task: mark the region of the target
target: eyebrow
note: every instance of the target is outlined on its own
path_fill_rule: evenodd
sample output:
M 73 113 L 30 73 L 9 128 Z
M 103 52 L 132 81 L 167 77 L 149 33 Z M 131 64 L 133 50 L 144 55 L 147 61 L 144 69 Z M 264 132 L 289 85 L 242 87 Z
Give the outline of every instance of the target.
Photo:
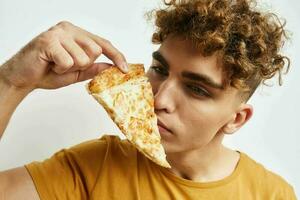
M 153 60 L 154 59 L 158 61 L 165 67 L 168 69 L 169 69 L 169 65 L 165 58 L 163 57 L 159 51 L 156 51 L 152 53 Z
M 182 76 L 185 78 L 192 80 L 192 81 L 201 82 L 211 87 L 216 89 L 223 90 L 224 88 L 223 84 L 218 83 L 216 82 L 206 75 L 196 73 L 185 71 L 183 73 L 182 71 Z
M 183 71 L 185 72 L 182 72 L 182 76 L 185 78 L 192 80 L 190 81 L 201 82 L 213 88 L 220 89 L 218 90 L 223 90 L 224 88 L 223 84 L 218 83 L 211 79 L 209 76 L 202 74 L 187 71 Z M 162 55 L 159 51 L 156 51 L 152 53 L 153 60 L 154 59 L 158 61 L 165 67 L 168 69 L 169 69 L 169 65 L 165 58 Z

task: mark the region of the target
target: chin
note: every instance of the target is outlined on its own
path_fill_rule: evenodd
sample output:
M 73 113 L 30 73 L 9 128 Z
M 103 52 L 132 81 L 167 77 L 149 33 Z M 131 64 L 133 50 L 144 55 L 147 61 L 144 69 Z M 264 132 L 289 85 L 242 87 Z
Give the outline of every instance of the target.
M 178 153 L 179 152 L 183 150 L 181 149 L 176 145 L 173 144 L 175 143 L 166 142 L 162 140 L 163 141 L 161 141 L 164 148 L 166 154 Z

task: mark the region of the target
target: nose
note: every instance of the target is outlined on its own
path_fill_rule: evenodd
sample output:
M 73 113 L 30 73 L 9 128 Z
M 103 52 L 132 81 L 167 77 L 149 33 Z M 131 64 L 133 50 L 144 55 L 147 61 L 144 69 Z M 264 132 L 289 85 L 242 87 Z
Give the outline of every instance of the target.
M 166 80 L 160 84 L 154 91 L 154 106 L 156 113 L 161 112 L 171 113 L 175 110 L 176 106 L 176 84 L 171 81 L 167 80 Z

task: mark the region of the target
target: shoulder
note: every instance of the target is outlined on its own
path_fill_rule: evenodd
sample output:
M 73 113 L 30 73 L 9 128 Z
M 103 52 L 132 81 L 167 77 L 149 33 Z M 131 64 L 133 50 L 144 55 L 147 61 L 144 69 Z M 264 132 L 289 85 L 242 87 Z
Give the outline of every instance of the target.
M 82 143 L 72 147 L 66 150 L 68 153 L 76 155 L 82 157 L 88 158 L 90 159 L 94 157 L 98 158 L 98 159 L 105 156 L 106 155 L 114 154 L 115 157 L 127 157 L 131 154 L 135 154 L 136 152 L 135 148 L 127 141 L 129 140 L 123 140 L 118 136 L 114 135 L 110 135 L 104 134 L 101 138 L 88 141 Z
M 60 199 L 62 194 L 66 194 L 69 195 L 70 199 L 75 199 L 80 196 L 89 196 L 98 180 L 100 176 L 102 180 L 105 175 L 110 175 L 113 170 L 114 174 L 121 171 L 128 172 L 128 165 L 125 165 L 136 158 L 134 148 L 125 140 L 121 140 L 119 137 L 115 136 L 104 135 L 99 139 L 90 140 L 67 149 L 64 149 L 56 153 L 51 157 L 41 162 L 35 162 L 25 165 L 32 178 L 39 193 L 45 197 L 52 197 L 49 199 Z M 107 177 L 107 182 L 108 184 L 111 177 Z
M 90 140 L 76 145 L 69 148 L 60 150 L 48 159 L 41 162 L 34 162 L 27 165 L 27 169 L 37 169 L 41 171 L 45 171 L 45 169 L 51 169 L 52 172 L 58 169 L 63 172 L 64 171 L 68 172 L 69 171 L 80 170 L 80 172 L 84 174 L 87 173 L 92 177 L 96 176 L 103 167 L 104 166 L 119 166 L 118 164 L 131 160 L 135 158 L 136 151 L 134 147 L 126 140 L 121 140 L 118 136 L 110 135 L 103 135 L 101 138 L 97 139 Z
M 266 194 L 267 192 L 267 196 L 272 195 L 277 198 L 280 197 L 285 197 L 286 200 L 287 198 L 286 197 L 292 197 L 295 195 L 294 192 L 293 187 L 281 176 L 271 171 L 264 166 L 260 163 L 254 160 L 247 155 L 243 153 L 240 154 L 243 158 L 243 171 L 245 176 L 247 176 L 248 180 L 249 180 L 251 185 L 257 187 L 258 190 L 263 190 Z M 295 198 L 290 198 L 293 199 Z

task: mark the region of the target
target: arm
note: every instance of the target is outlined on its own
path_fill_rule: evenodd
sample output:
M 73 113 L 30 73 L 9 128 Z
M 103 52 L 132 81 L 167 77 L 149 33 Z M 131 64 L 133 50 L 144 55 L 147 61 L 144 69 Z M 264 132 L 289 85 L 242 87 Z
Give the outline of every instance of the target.
M 0 140 L 12 115 L 16 108 L 23 99 L 30 91 L 26 90 L 20 90 L 11 85 L 8 84 L 1 75 L 1 68 L 0 71 L 0 119 Z
M 1 172 L 0 173 L 0 199 L 11 200 L 23 199 L 24 200 L 38 200 L 40 199 L 36 190 L 33 182 L 30 176 L 25 167 L 21 167 L 17 168 Z
M 36 88 L 49 89 L 54 89 L 63 87 L 78 82 L 90 79 L 101 71 L 111 66 L 111 64 L 105 63 L 94 63 L 98 56 L 103 54 L 113 61 L 115 65 L 119 66 L 122 71 L 126 72 L 126 61 L 123 55 L 108 41 L 100 37 L 86 31 L 68 22 L 61 22 L 35 38 L 30 42 L 8 61 L 0 67 L 0 139 L 15 109 L 26 96 L 28 94 Z M 29 199 L 39 199 L 33 182 L 25 167 L 0 172 L 0 199 Z

